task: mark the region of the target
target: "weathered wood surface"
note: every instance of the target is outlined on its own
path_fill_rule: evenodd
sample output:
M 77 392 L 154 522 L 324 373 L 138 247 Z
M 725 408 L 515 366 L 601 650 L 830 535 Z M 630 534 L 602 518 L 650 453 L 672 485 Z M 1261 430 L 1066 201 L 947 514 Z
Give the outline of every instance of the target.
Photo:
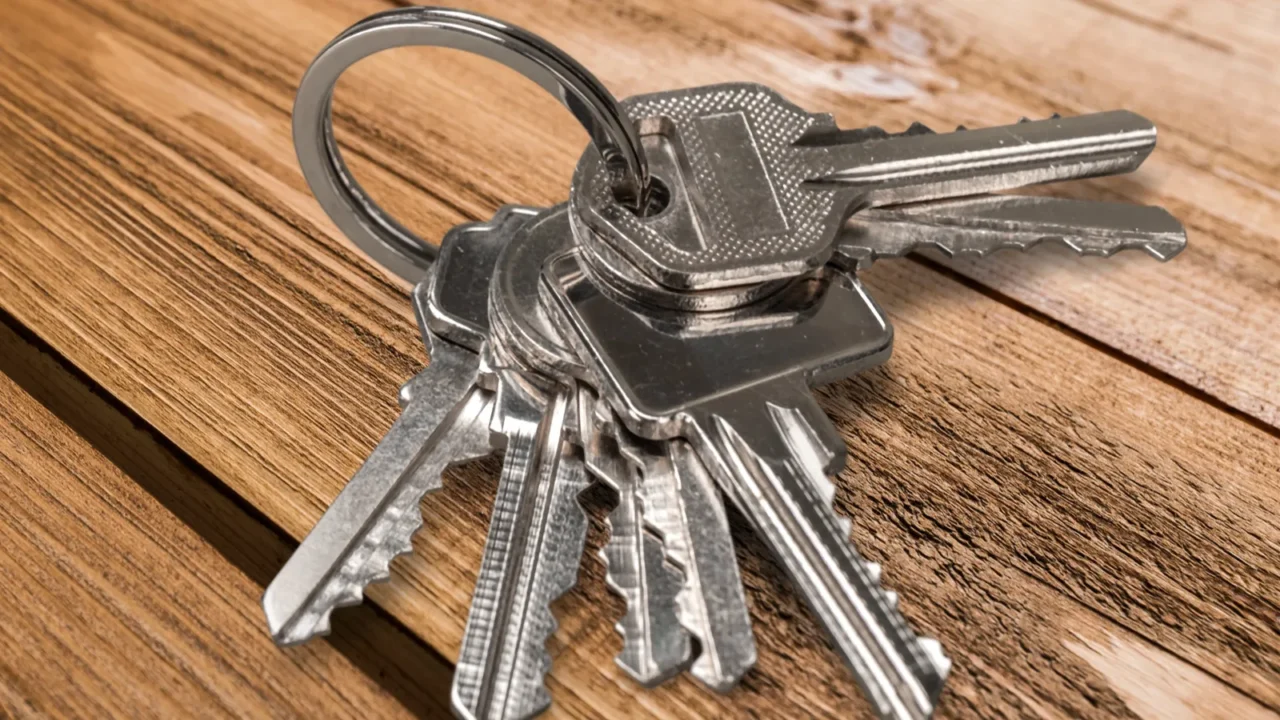
M 281 653 L 262 632 L 254 605 L 263 590 L 109 459 L 5 374 L 0 378 L 0 585 L 0 717 L 76 717 L 412 717 L 411 713 L 326 642 Z M 159 449 L 134 442 L 129 448 L 138 463 L 169 471 L 168 482 L 183 482 L 192 500 L 198 500 L 200 480 L 168 461 Z M 50 368 L 24 348 L 8 328 L 0 324 L 0 346 L 7 371 L 16 355 L 24 355 L 47 380 Z M 91 398 L 76 409 L 81 424 L 102 422 L 108 414 Z M 44 392 L 76 393 L 73 380 L 63 377 L 43 386 Z M 270 543 L 262 543 L 256 550 L 270 553 Z M 128 437 L 131 428 L 114 428 Z
M 1161 147 L 1141 174 L 1059 189 L 1068 194 L 1166 204 L 1191 227 L 1192 249 L 1168 266 L 1138 256 L 1101 263 L 1046 253 L 948 269 L 912 261 L 876 266 L 867 281 L 896 324 L 896 355 L 886 368 L 823 392 L 851 443 L 839 499 L 861 551 L 879 561 L 915 627 L 939 636 L 956 662 L 944 716 L 1274 716 L 1280 709 L 1280 533 L 1274 512 L 1280 495 L 1280 356 L 1275 127 L 1277 18 L 1264 2 L 1181 8 L 1149 0 L 1119 8 L 1091 1 L 848 6 L 831 3 L 573 3 L 561 0 L 534 5 L 473 4 L 547 35 L 586 63 L 619 95 L 718 80 L 765 80 L 810 109 L 831 108 L 843 124 L 988 124 L 1031 115 L 1129 106 L 1161 125 Z M 347 245 L 310 199 L 293 160 L 287 118 L 296 82 L 314 52 L 350 22 L 388 5 L 362 0 L 191 3 L 16 0 L 0 33 L 0 305 L 296 539 L 306 533 L 395 415 L 394 390 L 424 362 L 402 286 L 388 279 Z M 366 187 L 428 238 L 506 202 L 558 202 L 584 137 L 551 99 L 486 62 L 439 51 L 395 51 L 359 66 L 338 90 L 339 132 Z M 604 590 L 599 560 L 584 559 L 580 587 L 559 603 L 551 688 L 559 714 L 578 716 L 644 711 L 668 717 L 754 712 L 767 716 L 842 715 L 863 705 L 856 688 L 756 540 L 738 532 L 761 649 L 760 666 L 735 693 L 719 698 L 684 680 L 643 692 L 612 665 L 620 603 Z M 391 582 L 369 596 L 447 658 L 456 657 L 493 491 L 493 463 L 452 474 L 444 492 L 423 504 L 427 527 Z

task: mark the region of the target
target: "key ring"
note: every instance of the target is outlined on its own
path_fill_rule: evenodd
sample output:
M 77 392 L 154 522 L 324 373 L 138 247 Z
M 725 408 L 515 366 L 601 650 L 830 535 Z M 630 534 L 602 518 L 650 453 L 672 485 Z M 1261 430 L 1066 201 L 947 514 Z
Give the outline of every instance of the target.
M 407 46 L 440 46 L 472 52 L 497 61 L 527 77 L 554 95 L 581 122 L 607 166 L 615 196 L 624 205 L 639 207 L 648 185 L 648 171 L 637 131 L 607 89 L 577 61 L 542 38 L 523 29 L 483 15 L 445 8 L 420 7 L 392 10 L 370 16 L 348 28 L 318 53 L 300 82 L 293 110 L 293 138 L 301 170 L 314 196 L 339 229 L 372 258 L 409 282 L 419 282 L 437 255 L 436 249 L 400 224 L 375 203 L 353 177 L 342 158 L 333 131 L 331 108 L 333 90 L 340 75 L 354 63 L 381 50 Z

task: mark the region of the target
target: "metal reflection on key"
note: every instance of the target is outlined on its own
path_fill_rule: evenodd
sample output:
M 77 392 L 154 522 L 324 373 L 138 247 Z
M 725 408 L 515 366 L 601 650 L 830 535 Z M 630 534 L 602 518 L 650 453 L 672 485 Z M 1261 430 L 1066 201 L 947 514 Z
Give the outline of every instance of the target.
M 499 371 L 493 430 L 506 438 L 506 452 L 482 560 L 453 683 L 452 708 L 461 718 L 524 719 L 544 710 L 551 703 L 543 682 L 551 662 L 545 643 L 557 626 L 550 604 L 576 583 L 578 566 L 586 538 L 587 520 L 577 497 L 588 485 L 580 450 L 568 442 L 566 423 L 572 396 L 562 391 L 543 399 L 515 371 Z
M 400 276 L 417 281 L 435 252 L 379 208 L 344 168 L 333 137 L 328 105 L 336 77 L 351 63 L 381 49 L 408 44 L 443 44 L 496 58 L 539 82 L 583 120 L 593 141 L 577 166 L 566 204 L 543 210 L 504 208 L 490 223 L 465 225 L 447 234 L 431 277 L 413 292 L 432 365 L 402 388 L 403 414 L 265 594 L 264 608 L 279 643 L 297 642 L 327 629 L 331 608 L 357 600 L 418 527 L 417 498 L 439 487 L 443 467 L 506 442 L 507 453 L 452 694 L 454 711 L 467 718 L 524 718 L 547 707 L 548 637 L 557 625 L 549 605 L 575 583 L 587 525 L 577 494 L 600 479 L 619 495 L 608 521 L 612 534 L 602 553 L 610 586 L 627 600 L 618 665 L 646 686 L 686 670 L 716 691 L 729 691 L 756 662 L 756 648 L 723 503 L 732 501 L 780 559 L 881 717 L 923 719 L 935 709 L 950 664 L 936 641 L 915 636 L 880 583 L 880 566 L 865 562 L 849 542 L 850 522 L 834 513 L 832 475 L 843 465 L 844 442 L 809 393 L 811 386 L 847 377 L 886 359 L 893 332 L 855 277 L 874 262 L 924 249 L 974 258 L 1051 241 L 1096 257 L 1134 248 L 1166 261 L 1187 244 L 1183 227 L 1159 207 L 1000 194 L 1028 185 L 1133 171 L 1155 147 L 1155 126 L 1124 110 L 939 134 L 916 123 L 897 133 L 873 127 L 841 131 L 830 115 L 808 113 L 760 84 L 737 83 L 655 93 L 617 103 L 588 71 L 541 38 L 493 18 L 443 8 L 404 8 L 368 17 L 326 46 L 303 80 L 293 123 L 300 164 L 321 205 L 354 242 Z
M 826 476 L 843 466 L 844 442 L 809 392 L 809 385 L 853 374 L 886 358 L 893 336 L 886 320 L 853 279 L 836 272 L 823 296 L 796 319 L 774 325 L 749 324 L 737 332 L 690 336 L 657 330 L 643 316 L 600 291 L 583 272 L 576 256 L 569 254 L 550 262 L 543 274 L 578 353 L 602 381 L 602 390 L 631 430 L 655 438 L 687 437 L 726 495 L 738 506 L 782 563 L 882 716 L 924 718 L 932 713 L 950 665 L 935 641 L 917 639 L 898 612 L 896 597 L 880 588 L 878 572 L 862 560 L 848 540 L 848 525 L 833 513 Z
M 431 363 L 401 389 L 402 413 L 265 591 L 262 603 L 273 638 L 280 644 L 295 644 L 328 632 L 332 609 L 361 602 L 366 585 L 388 579 L 391 559 L 412 550 L 411 537 L 423 523 L 418 506 L 423 496 L 441 488 L 441 474 L 447 466 L 491 453 L 489 426 L 493 407 L 492 393 L 483 388 L 479 350 L 488 333 L 486 294 L 465 294 L 458 289 L 487 283 L 499 253 L 512 233 L 535 212 L 530 208 L 505 207 L 490 222 L 458 226 L 442 240 L 442 256 L 432 275 L 414 290 L 415 308 Z
M 628 99 L 622 104 L 641 128 L 643 146 L 650 151 L 650 174 L 668 188 L 673 206 L 652 217 L 636 215 L 610 200 L 606 175 L 592 154 L 583 154 L 571 190 L 571 205 L 593 234 L 582 236 L 592 255 L 621 257 L 652 283 L 682 292 L 749 287 L 815 270 L 830 258 L 833 244 L 846 217 L 867 208 L 988 193 L 1036 184 L 1127 172 L 1136 169 L 1155 146 L 1156 130 L 1148 120 L 1128 111 L 1116 111 L 938 134 L 919 124 L 895 135 L 878 129 L 840 130 L 830 115 L 808 113 L 769 88 L 757 84 L 733 83 L 663 92 Z

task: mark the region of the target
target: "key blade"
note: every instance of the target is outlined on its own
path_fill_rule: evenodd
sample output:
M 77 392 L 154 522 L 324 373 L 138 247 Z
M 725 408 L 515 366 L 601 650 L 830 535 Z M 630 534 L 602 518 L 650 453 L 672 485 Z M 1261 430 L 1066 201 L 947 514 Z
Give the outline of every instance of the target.
M 756 663 L 757 651 L 731 534 L 720 493 L 687 442 L 680 440 L 657 442 L 640 440 L 619 427 L 619 444 L 623 454 L 640 468 L 644 479 L 639 488 L 645 523 L 662 536 L 668 558 L 684 569 L 684 584 L 678 597 L 681 623 L 699 640 L 700 651 L 689 672 L 707 686 L 719 692 L 729 692 Z
M 849 218 L 837 242 L 837 257 L 861 270 L 883 257 L 900 257 L 917 249 L 934 248 L 949 256 L 985 256 L 1002 249 L 1027 250 L 1044 241 L 1058 241 L 1080 254 L 1107 257 L 1125 249 L 1141 249 L 1161 261 L 1167 261 L 1186 248 L 1187 239 L 1184 227 L 1162 207 L 1046 197 L 998 195 L 866 210 Z
M 483 557 L 453 682 L 452 708 L 460 718 L 508 720 L 533 716 L 551 704 L 543 681 L 551 663 L 545 644 L 557 626 L 550 604 L 574 586 L 587 532 L 587 518 L 576 498 L 589 484 L 580 454 L 565 439 L 565 420 L 570 399 L 567 392 L 554 393 L 544 408 L 521 389 L 518 374 L 502 370 L 495 412 L 508 443 Z
M 840 133 L 807 137 L 799 143 L 811 153 L 810 163 L 818 170 L 809 180 L 810 187 L 847 187 L 859 193 L 861 208 L 917 201 L 980 194 L 1050 182 L 1135 171 L 1155 147 L 1157 130 L 1149 120 L 1132 112 L 1120 110 L 1066 118 L 1060 118 L 948 133 L 907 133 L 861 142 L 839 142 Z
M 432 363 L 409 383 L 411 399 L 389 431 L 266 589 L 262 603 L 272 637 L 279 645 L 293 645 L 328 632 L 332 609 L 359 603 L 368 584 L 389 579 L 390 560 L 412 550 L 411 537 L 423 525 L 419 504 L 424 495 L 441 487 L 441 473 L 450 465 L 490 454 L 488 427 L 493 408 L 493 395 L 474 386 L 478 358 L 469 351 L 437 341 Z
M 608 587 L 626 600 L 627 612 L 616 627 L 625 642 L 616 660 L 619 666 L 646 687 L 654 687 L 682 671 L 692 661 L 693 649 L 688 633 L 679 620 L 677 597 L 684 583 L 684 574 L 677 568 L 665 562 L 666 551 L 660 538 L 646 531 L 642 505 L 636 494 L 643 481 L 620 455 L 616 440 L 605 435 L 596 415 L 598 399 L 589 387 L 580 384 L 578 392 L 578 415 L 587 469 L 618 493 L 619 503 L 606 519 L 611 538 L 599 552 L 606 565 Z
M 640 480 L 620 454 L 615 440 L 606 436 L 596 421 L 596 396 L 588 387 L 579 386 L 578 414 L 585 462 L 591 473 L 618 493 L 619 503 L 605 520 L 611 536 L 599 553 L 606 566 L 606 584 L 626 601 L 627 611 L 616 627 L 623 639 L 623 647 L 616 660 L 619 666 L 645 687 L 654 687 L 682 671 L 692 659 L 692 645 L 677 613 L 677 597 L 683 585 L 684 575 L 679 569 L 664 562 L 665 552 L 662 540 L 645 530 L 641 504 L 637 495 Z
M 688 671 L 715 692 L 726 693 L 736 687 L 748 670 L 756 665 L 755 633 L 751 632 L 751 613 L 746 606 L 746 598 L 721 494 L 687 441 L 667 441 L 667 461 L 671 463 L 671 474 L 658 473 L 654 476 L 667 481 L 644 488 L 643 496 L 647 508 L 673 504 L 672 511 L 654 512 L 653 524 L 663 533 L 682 533 L 685 537 L 674 557 L 694 570 L 680 597 L 682 617 L 701 644 L 701 652 Z M 671 527 L 678 521 L 682 528 Z
M 843 450 L 842 438 L 802 384 L 778 385 L 754 399 L 730 398 L 708 404 L 696 421 L 692 440 L 718 482 L 776 554 L 882 718 L 918 720 L 932 716 L 950 666 L 936 641 L 914 635 L 899 612 L 895 597 L 880 586 L 877 570 L 861 558 L 848 539 L 848 521 L 836 515 L 819 479 Z

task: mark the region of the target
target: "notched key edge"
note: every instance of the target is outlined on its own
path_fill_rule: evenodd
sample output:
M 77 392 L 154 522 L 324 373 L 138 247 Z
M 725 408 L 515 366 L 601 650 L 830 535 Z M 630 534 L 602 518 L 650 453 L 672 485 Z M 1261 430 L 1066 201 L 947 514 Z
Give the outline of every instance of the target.
M 836 243 L 835 263 L 846 268 L 865 269 L 880 258 L 901 257 L 919 249 L 932 248 L 949 257 L 984 257 L 1001 250 L 1027 251 L 1044 242 L 1058 242 L 1080 255 L 1109 257 L 1123 250 L 1140 249 L 1160 261 L 1168 261 L 1181 252 L 1187 244 L 1186 231 L 1179 221 L 1161 207 L 1037 196 L 990 195 L 943 202 L 931 202 L 866 210 L 849 218 Z
M 951 664 L 936 640 L 917 637 L 898 610 L 896 595 L 880 587 L 880 568 L 863 560 L 849 539 L 850 520 L 837 514 L 828 500 L 830 481 L 819 482 L 817 477 L 833 469 L 834 448 L 844 446 L 827 417 L 802 385 L 779 389 L 778 398 L 792 398 L 795 402 L 769 403 L 762 416 L 730 404 L 708 408 L 695 425 L 699 454 L 708 460 L 708 468 L 729 497 L 743 512 L 783 564 L 882 718 L 928 718 L 935 708 Z M 835 547 L 811 535 L 815 532 L 831 538 Z M 787 516 L 811 526 L 807 530 L 786 520 Z M 832 585 L 851 585 L 846 591 Z
M 379 444 L 266 589 L 261 601 L 272 637 L 279 645 L 293 645 L 330 632 L 330 619 L 333 609 L 361 603 L 366 585 L 389 580 L 391 560 L 412 551 L 412 536 L 424 525 L 419 505 L 424 495 L 440 488 L 442 472 L 449 466 L 487 455 L 492 451 L 488 427 L 493 408 L 493 395 L 473 385 L 450 407 L 441 401 L 438 374 L 450 372 L 444 355 L 468 351 L 439 348 L 436 361 L 417 377 L 436 385 L 408 405 Z M 417 452 L 406 462 L 400 463 L 405 445 L 417 445 Z M 429 417 L 441 407 L 449 408 L 436 424 Z M 426 425 L 434 425 L 426 438 L 419 435 Z M 387 465 L 396 470 L 392 480 L 387 482 Z M 344 530 L 353 522 L 359 527 L 354 533 Z M 424 421 L 413 414 L 419 410 L 427 415 Z
M 609 540 L 597 553 L 605 566 L 607 587 L 626 602 L 626 612 L 614 627 L 623 640 L 623 648 L 615 658 L 616 664 L 645 687 L 655 687 L 685 670 L 694 659 L 694 646 L 686 629 L 680 621 L 677 598 L 685 580 L 684 571 L 669 561 L 664 538 L 645 521 L 643 500 L 638 493 L 644 479 L 633 474 L 637 471 L 622 456 L 612 429 L 606 430 L 601 418 L 598 398 L 589 386 L 579 384 L 577 414 L 581 444 L 588 470 L 618 495 L 618 504 L 606 518 Z
M 550 605 L 576 584 L 580 558 L 584 549 L 588 520 L 578 498 L 590 483 L 579 449 L 566 441 L 565 420 L 571 400 L 563 392 L 552 396 L 544 412 L 513 386 L 515 372 L 501 370 L 493 430 L 507 434 L 507 450 L 481 566 L 451 691 L 451 703 L 456 716 L 478 720 L 510 720 L 534 716 L 551 704 L 544 680 L 552 662 L 546 643 L 559 625 Z M 569 511 L 561 518 L 550 517 L 557 509 Z M 522 544 L 531 537 L 537 546 L 529 549 Z

